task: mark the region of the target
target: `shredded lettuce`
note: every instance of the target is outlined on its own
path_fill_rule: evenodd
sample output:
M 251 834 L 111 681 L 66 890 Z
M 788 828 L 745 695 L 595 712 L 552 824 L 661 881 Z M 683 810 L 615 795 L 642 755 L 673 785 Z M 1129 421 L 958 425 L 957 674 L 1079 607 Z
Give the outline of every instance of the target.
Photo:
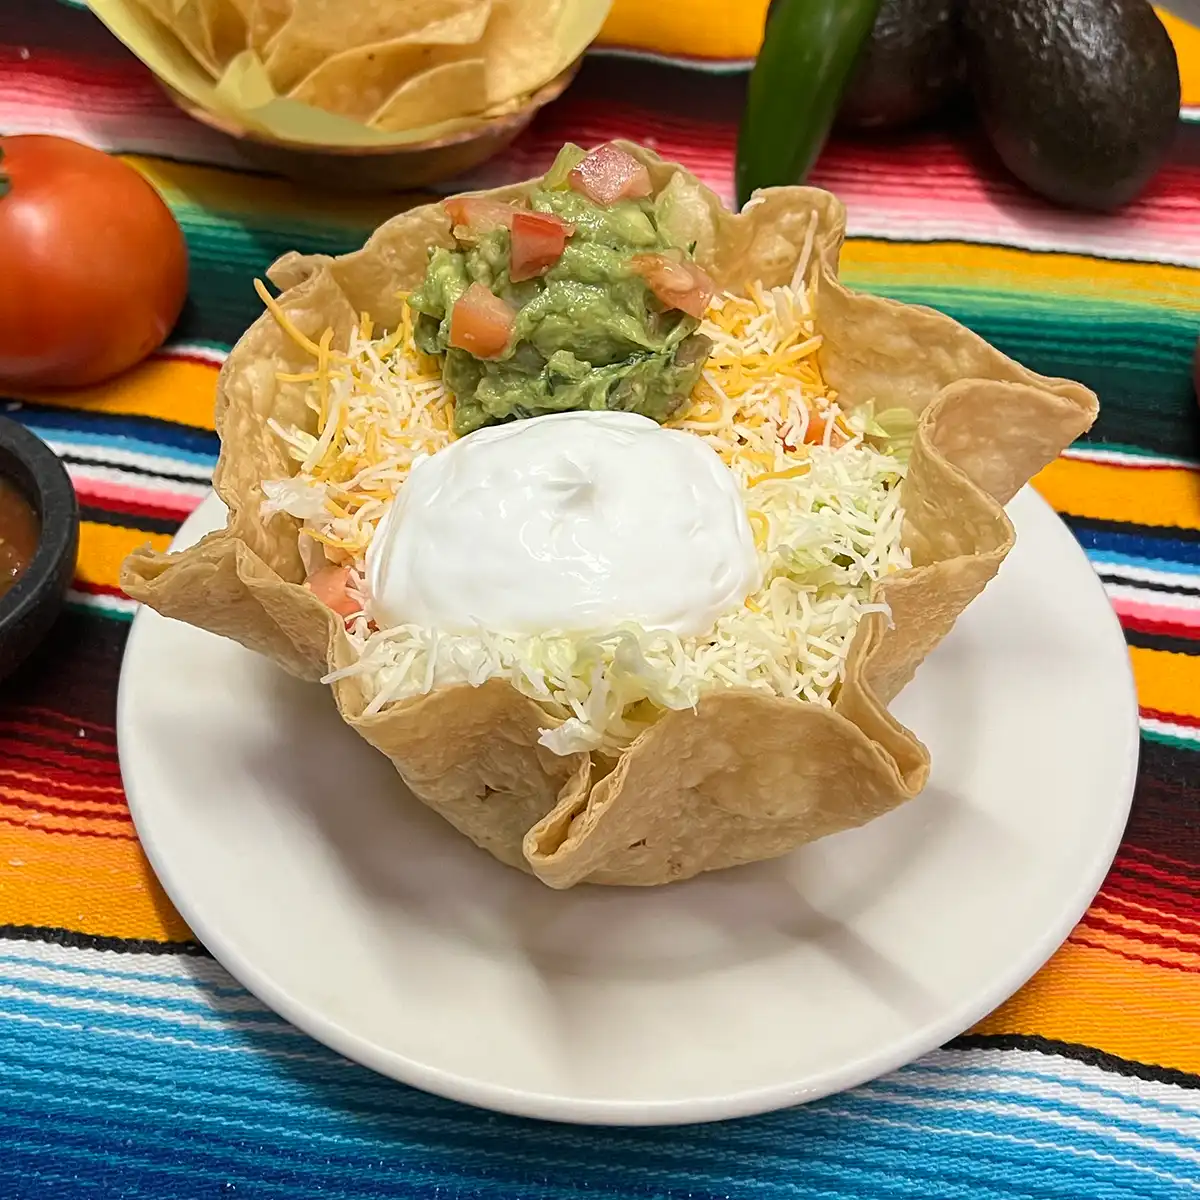
M 543 185 L 547 190 L 559 191 L 567 189 L 570 172 L 586 157 L 586 151 L 572 143 L 566 143 L 558 153 L 553 163 L 544 178 Z
M 265 518 L 277 513 L 286 513 L 300 520 L 315 520 L 324 516 L 327 494 L 325 483 L 298 476 L 279 480 L 268 480 L 263 483 L 262 488 L 265 497 L 260 510 Z
M 900 407 L 891 408 L 876 414 L 874 402 L 870 401 L 847 415 L 848 422 L 868 443 L 903 463 L 907 463 L 914 441 L 918 418 L 911 410 Z
M 746 490 L 746 507 L 761 517 L 759 540 L 763 585 L 744 605 L 721 616 L 709 632 L 692 638 L 627 624 L 608 631 L 521 636 L 480 629 L 467 633 L 451 633 L 410 625 L 373 632 L 364 617 L 349 631 L 359 653 L 356 663 L 327 677 L 364 676 L 371 714 L 396 701 L 456 683 L 476 685 L 499 676 L 544 707 L 549 719 L 540 741 L 556 754 L 592 751 L 616 755 L 666 711 L 695 708 L 706 691 L 734 686 L 825 704 L 833 702 L 855 628 L 866 613 L 888 611 L 874 599 L 875 584 L 887 574 L 910 564 L 901 542 L 902 517 L 897 486 L 904 468 L 896 459 L 856 442 L 837 449 L 812 447 L 809 472 L 796 478 L 770 478 Z

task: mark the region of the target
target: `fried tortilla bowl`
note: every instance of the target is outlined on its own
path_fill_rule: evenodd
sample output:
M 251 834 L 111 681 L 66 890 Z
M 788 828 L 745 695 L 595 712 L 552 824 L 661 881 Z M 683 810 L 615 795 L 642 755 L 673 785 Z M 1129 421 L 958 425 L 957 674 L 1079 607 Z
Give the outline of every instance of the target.
M 1032 476 L 1092 425 L 1098 409 L 1096 396 L 1077 383 L 1035 376 L 941 313 L 846 291 L 836 278 L 846 216 L 835 196 L 811 188 L 771 189 L 734 216 L 690 174 L 633 145 L 622 146 L 649 167 L 656 195 L 668 190 L 699 262 L 723 289 L 786 284 L 805 257 L 816 290 L 821 370 L 843 406 L 906 407 L 920 418 L 903 488 L 904 544 L 914 565 L 876 585 L 893 618 L 870 612 L 859 624 L 832 708 L 735 688 L 706 694 L 695 710 L 668 711 L 613 762 L 588 754 L 557 756 L 539 744 L 539 733 L 558 720 L 503 679 L 449 687 L 388 705 L 369 717 L 361 676 L 332 684 L 341 717 L 391 760 L 413 793 L 486 851 L 557 889 L 578 884 L 655 885 L 788 853 L 811 840 L 864 824 L 919 794 L 927 779 L 930 761 L 923 745 L 888 713 L 887 706 L 996 572 L 1015 539 L 1002 507 Z M 121 584 L 130 596 L 169 616 L 233 639 L 311 681 L 348 665 L 354 655 L 341 620 L 306 588 L 295 517 L 262 517 L 263 480 L 293 475 L 297 466 L 266 420 L 313 429 L 315 419 L 301 395 L 278 384 L 276 373 L 311 370 L 311 358 L 265 313 L 238 343 L 219 376 L 216 423 L 223 444 L 213 484 L 229 509 L 228 527 L 179 555 L 139 550 L 124 563 Z M 361 311 L 389 330 L 402 321 L 401 293 L 421 283 L 430 246 L 452 246 L 450 221 L 440 204 L 395 216 L 360 251 L 341 257 L 286 255 L 270 270 L 284 314 L 310 340 L 332 326 L 335 346 L 345 346 Z M 525 183 L 491 193 L 516 200 L 534 185 Z

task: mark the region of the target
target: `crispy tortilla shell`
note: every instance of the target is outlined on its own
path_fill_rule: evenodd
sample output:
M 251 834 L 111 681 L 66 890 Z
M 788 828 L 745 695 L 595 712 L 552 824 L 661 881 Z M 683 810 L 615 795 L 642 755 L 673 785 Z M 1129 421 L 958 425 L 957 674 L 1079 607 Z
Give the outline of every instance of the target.
M 836 279 L 845 212 L 831 194 L 808 188 L 771 189 L 735 216 L 686 171 L 626 144 L 650 168 L 661 222 L 725 288 L 787 283 L 807 251 L 817 293 L 821 369 L 845 406 L 907 407 L 920 417 L 903 491 L 904 539 L 914 565 L 878 585 L 894 620 L 871 613 L 856 631 L 842 688 L 832 709 L 736 689 L 710 693 L 694 711 L 667 713 L 614 762 L 585 754 L 557 757 L 538 744 L 539 732 L 557 720 L 503 681 L 441 689 L 364 716 L 368 699 L 357 677 L 333 684 L 339 712 L 368 742 L 389 757 L 412 792 L 483 849 L 558 889 L 578 884 L 655 885 L 786 853 L 806 842 L 868 822 L 920 793 L 930 764 L 922 745 L 885 707 L 996 572 L 1014 541 L 1002 504 L 1092 424 L 1097 398 L 1081 385 L 1030 373 L 942 313 L 848 292 Z M 312 359 L 266 314 L 241 339 L 221 371 L 216 412 L 222 450 L 213 484 L 230 510 L 227 528 L 179 555 L 138 550 L 123 564 L 122 585 L 129 595 L 169 616 L 232 638 L 310 681 L 350 662 L 353 652 L 338 620 L 305 589 L 295 518 L 261 518 L 262 481 L 291 474 L 293 466 L 266 420 L 313 428 L 301 386 L 278 383 L 276 373 L 309 370 Z M 270 271 L 289 319 L 310 339 L 333 327 L 336 347 L 345 345 L 358 312 L 369 311 L 378 328 L 394 326 L 402 314 L 400 294 L 421 282 L 430 247 L 452 244 L 449 220 L 439 204 L 403 212 L 382 226 L 360 251 L 341 257 L 286 255 Z M 526 183 L 490 193 L 514 199 L 534 185 Z

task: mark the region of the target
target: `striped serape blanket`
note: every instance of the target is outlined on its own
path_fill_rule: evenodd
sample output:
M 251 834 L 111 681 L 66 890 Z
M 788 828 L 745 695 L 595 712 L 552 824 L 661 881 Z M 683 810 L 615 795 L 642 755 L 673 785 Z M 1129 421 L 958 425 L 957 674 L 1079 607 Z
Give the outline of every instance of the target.
M 1053 959 L 1025 988 L 967 1034 L 895 1075 L 807 1107 L 710 1127 L 629 1131 L 562 1127 L 495 1116 L 420 1094 L 347 1063 L 287 1026 L 235 983 L 195 942 L 146 865 L 124 800 L 114 738 L 117 674 L 133 607 L 116 588 L 119 560 L 146 540 L 162 548 L 205 493 L 218 448 L 211 424 L 215 369 L 260 308 L 249 281 L 286 249 L 338 253 L 354 247 L 397 206 L 395 198 L 333 199 L 248 171 L 234 144 L 180 116 L 136 61 L 78 4 L 0 0 L 0 131 L 65 133 L 127 156 L 166 196 L 189 238 L 192 296 L 173 341 L 149 362 L 113 384 L 51 399 L 12 397 L 5 408 L 49 442 L 68 463 L 83 509 L 81 556 L 68 607 L 47 645 L 0 692 L 0 1196 L 3 1200 L 383 1197 L 635 1200 L 640 1197 L 704 1198 L 1132 1200 L 1200 1195 L 1200 417 L 1190 373 L 1200 313 L 1200 31 L 1172 19 L 1185 79 L 1184 117 L 1174 158 L 1145 198 L 1120 216 L 1086 217 L 1045 206 L 1003 175 L 972 128 L 831 144 L 813 180 L 842 196 L 851 216 L 843 273 L 853 286 L 947 310 L 1038 372 L 1081 379 L 1103 398 L 1095 430 L 1035 481 L 1084 546 L 1123 622 L 1139 690 L 1143 744 L 1134 813 L 1114 866 L 1091 908 Z M 745 61 L 754 54 L 766 0 L 616 0 L 603 40 L 572 88 L 503 156 L 452 187 L 487 185 L 540 171 L 565 139 L 591 144 L 618 135 L 649 142 L 728 196 Z

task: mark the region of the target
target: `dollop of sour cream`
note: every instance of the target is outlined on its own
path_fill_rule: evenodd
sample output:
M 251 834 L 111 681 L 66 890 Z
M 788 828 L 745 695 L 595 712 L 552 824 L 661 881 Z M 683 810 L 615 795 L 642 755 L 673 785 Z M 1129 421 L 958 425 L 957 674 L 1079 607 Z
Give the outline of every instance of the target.
M 506 634 L 608 631 L 625 622 L 684 635 L 701 634 L 760 585 L 758 557 L 738 481 L 705 441 L 633 413 L 587 411 L 550 415 L 482 429 L 417 462 L 375 533 L 366 558 L 371 614 L 380 628 L 412 624 L 459 634 L 481 629 Z

